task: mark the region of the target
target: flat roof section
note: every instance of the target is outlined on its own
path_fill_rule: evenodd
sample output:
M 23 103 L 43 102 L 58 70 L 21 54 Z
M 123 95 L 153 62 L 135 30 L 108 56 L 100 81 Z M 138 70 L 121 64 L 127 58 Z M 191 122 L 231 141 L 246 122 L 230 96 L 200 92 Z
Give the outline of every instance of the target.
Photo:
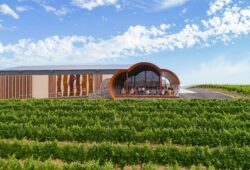
M 128 69 L 131 65 L 75 65 L 77 66 L 72 65 L 70 66 L 25 66 L 17 67 L 1 70 L 0 71 L 0 75 L 42 75 L 61 74 L 113 74 L 120 70 L 124 69 Z

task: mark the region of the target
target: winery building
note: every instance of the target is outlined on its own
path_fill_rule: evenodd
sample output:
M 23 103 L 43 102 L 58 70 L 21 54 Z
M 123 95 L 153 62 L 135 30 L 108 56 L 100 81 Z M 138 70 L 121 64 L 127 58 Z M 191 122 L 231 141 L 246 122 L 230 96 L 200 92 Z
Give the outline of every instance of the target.
M 41 98 L 57 98 L 80 97 L 102 96 L 104 93 L 108 93 L 109 98 L 178 98 L 179 94 L 180 81 L 176 74 L 167 69 L 160 68 L 152 63 L 144 62 L 143 62 L 132 65 L 96 65 L 74 66 L 33 66 L 17 67 L 9 69 L 0 70 L 0 99 L 18 99 Z

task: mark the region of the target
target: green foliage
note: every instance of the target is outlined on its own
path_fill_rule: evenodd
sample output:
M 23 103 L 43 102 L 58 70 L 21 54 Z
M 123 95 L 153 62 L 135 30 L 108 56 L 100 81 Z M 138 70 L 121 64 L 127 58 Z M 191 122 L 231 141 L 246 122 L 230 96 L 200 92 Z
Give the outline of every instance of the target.
M 8 158 L 13 155 L 18 159 L 26 159 L 30 158 L 39 159 L 42 161 L 49 159 L 58 159 L 69 163 L 72 162 L 86 162 L 99 160 L 100 165 L 105 165 L 105 163 L 110 162 L 119 167 L 123 167 L 127 165 L 149 164 L 145 168 L 150 167 L 151 163 L 161 165 L 174 165 L 178 164 L 185 167 L 189 167 L 193 165 L 202 165 L 207 166 L 212 165 L 216 168 L 225 169 L 235 169 L 237 168 L 250 169 L 250 148 L 246 146 L 244 147 L 233 147 L 213 148 L 193 146 L 182 146 L 182 147 L 167 145 L 168 146 L 160 145 L 154 147 L 146 145 L 129 145 L 131 146 L 117 144 L 103 143 L 90 145 L 82 144 L 60 144 L 56 142 L 45 142 L 45 143 L 25 141 L 26 140 L 18 141 L 5 141 L 0 141 L 0 157 L 4 158 Z M 13 161 L 12 166 L 20 166 Z
M 250 100 L 238 100 L 119 100 L 113 101 L 95 100 L 16 100 L 0 101 L 0 157 L 6 160 L 0 160 L 0 169 L 68 169 L 114 169 L 118 167 L 122 168 L 129 165 L 135 169 L 155 169 L 160 165 L 170 169 L 178 169 L 185 167 L 192 169 L 250 169 L 250 130 Z M 59 159 L 62 163 L 54 163 Z
M 250 95 L 250 85 L 233 85 L 223 84 L 225 85 L 221 84 L 222 85 L 216 84 L 205 84 L 201 85 L 198 85 L 193 87 L 202 88 L 214 88 L 225 89 L 231 91 L 232 91 L 243 94 L 248 95 Z
M 0 170 L 98 170 L 110 170 L 115 169 L 113 165 L 113 164 L 108 162 L 103 165 L 101 165 L 97 162 L 93 161 L 87 162 L 81 164 L 76 162 L 67 164 L 68 163 L 58 162 L 54 161 L 49 159 L 50 160 L 45 160 L 44 162 L 35 160 L 33 159 L 27 159 L 23 161 L 21 161 L 15 158 L 11 158 L 6 160 L 1 160 L 0 166 Z
M 7 138 L 28 139 L 42 141 L 58 141 L 103 142 L 107 141 L 117 143 L 143 143 L 148 142 L 156 144 L 163 144 L 167 143 L 185 145 L 194 145 L 215 147 L 219 145 L 226 146 L 230 145 L 239 146 L 244 146 L 249 144 L 250 138 L 250 131 L 248 131 L 250 124 L 250 116 L 248 113 L 250 110 L 250 100 L 227 100 L 223 101 L 219 100 L 190 100 L 192 101 L 162 100 L 153 101 L 139 100 L 106 101 L 100 100 L 41 100 L 19 101 L 0 101 L 0 137 Z

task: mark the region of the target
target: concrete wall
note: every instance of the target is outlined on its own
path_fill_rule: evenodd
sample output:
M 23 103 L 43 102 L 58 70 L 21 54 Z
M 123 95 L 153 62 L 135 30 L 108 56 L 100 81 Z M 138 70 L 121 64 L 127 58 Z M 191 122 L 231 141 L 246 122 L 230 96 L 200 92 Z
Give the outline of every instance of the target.
M 48 88 L 49 84 L 48 75 L 33 75 L 32 78 L 32 98 L 48 98 L 49 96 L 49 86 Z

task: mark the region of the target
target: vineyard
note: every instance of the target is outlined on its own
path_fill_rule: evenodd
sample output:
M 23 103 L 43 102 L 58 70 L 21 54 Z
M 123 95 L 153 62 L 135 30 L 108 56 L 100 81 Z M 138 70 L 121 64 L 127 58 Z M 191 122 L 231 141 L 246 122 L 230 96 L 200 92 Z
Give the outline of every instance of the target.
M 235 92 L 246 95 L 250 95 L 250 85 L 223 85 L 209 84 L 206 84 L 202 85 L 193 86 L 196 88 L 213 88 L 222 89 Z
M 208 169 L 250 169 L 250 100 L 245 99 L 231 100 L 119 100 L 108 101 L 104 100 L 91 100 L 16 100 L 0 101 L 0 169 L 62 169 L 66 170 L 99 169 L 107 170 L 114 169 Z

